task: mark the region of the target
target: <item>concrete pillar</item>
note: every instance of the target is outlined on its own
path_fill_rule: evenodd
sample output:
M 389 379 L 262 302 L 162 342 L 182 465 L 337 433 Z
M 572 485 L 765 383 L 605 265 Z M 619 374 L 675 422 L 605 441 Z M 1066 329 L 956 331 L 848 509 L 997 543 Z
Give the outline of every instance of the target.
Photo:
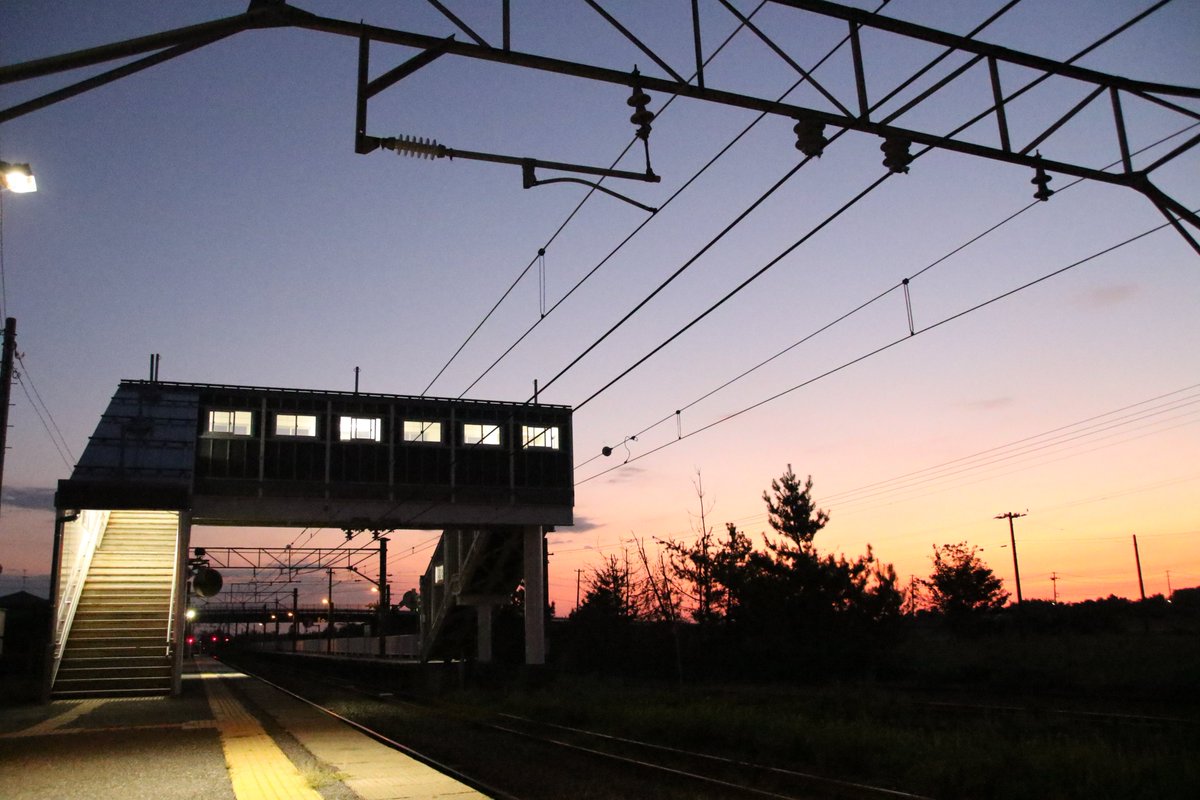
M 492 606 L 484 604 L 476 607 L 477 619 L 477 660 L 481 663 L 491 663 L 493 659 Z
M 523 529 L 524 574 L 525 592 L 525 661 L 527 665 L 541 665 L 545 663 L 545 639 L 546 575 L 543 544 L 544 538 L 543 528 L 539 526 L 528 526 Z

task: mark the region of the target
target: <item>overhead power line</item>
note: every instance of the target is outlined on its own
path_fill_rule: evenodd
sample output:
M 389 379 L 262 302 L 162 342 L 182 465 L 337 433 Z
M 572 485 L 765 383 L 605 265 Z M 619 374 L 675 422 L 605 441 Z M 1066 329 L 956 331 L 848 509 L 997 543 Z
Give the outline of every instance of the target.
M 625 437 L 626 440 L 636 440 L 643 435 L 673 419 L 678 419 L 679 415 L 768 365 L 789 352 L 856 315 L 903 286 L 902 282 L 891 286 L 834 319 L 724 382 L 633 434 Z M 969 239 L 910 275 L 906 280 L 913 281 L 1019 217 L 1042 202 L 1035 200 Z M 1134 151 L 1131 155 L 1139 155 L 1162 145 L 1197 127 L 1200 123 L 1195 123 Z M 1082 183 L 1084 179 L 1078 178 L 1058 189 L 1055 194 L 1060 194 Z M 604 454 L 598 453 L 575 466 L 578 470 Z M 1120 165 L 1118 161 L 1105 166 L 1105 171 Z
M 597 191 L 597 187 L 591 187 L 543 245 L 539 248 L 538 252 L 518 275 L 442 367 L 426 387 L 422 394 L 427 393 L 434 384 L 457 358 L 475 336 L 512 292 L 533 266 L 539 262 L 556 239 Z M 706 67 L 746 25 L 742 22 L 733 31 L 709 56 L 703 63 Z M 608 168 L 613 169 L 640 139 L 635 135 Z M 657 113 L 659 118 L 678 96 L 671 95 Z M 653 219 L 653 214 L 640 223 L 626 241 L 634 235 Z M 534 326 L 535 328 L 558 304 L 543 312 Z M 768 0 L 761 0 L 758 6 L 751 12 L 750 17 L 755 16 Z M 481 375 L 459 395 L 460 397 L 472 388 L 484 376 Z M 660 206 L 659 211 L 679 194 L 678 190 Z M 698 73 L 694 73 L 688 82 L 693 81 Z M 884 0 L 884 6 L 892 0 Z M 604 179 L 602 176 L 598 182 L 602 184 Z M 683 188 L 690 184 L 690 179 Z M 626 243 L 622 242 L 618 249 Z
M 641 222 L 580 279 L 536 321 L 531 325 L 478 376 L 463 391 L 459 396 L 465 395 L 497 366 L 518 346 L 554 311 L 565 302 L 587 281 L 653 220 L 657 218 L 657 213 Z M 763 111 L 672 193 L 659 207 L 659 213 L 674 201 L 768 115 L 768 111 Z M 814 72 L 845 45 L 851 38 L 847 35 L 813 66 L 806 73 Z M 781 102 L 808 79 L 807 74 L 792 85 L 777 98 L 776 102 Z M 691 261 L 668 279 L 665 283 L 670 283 L 695 260 Z M 884 0 L 873 13 L 877 13 L 892 0 Z M 677 96 L 673 95 L 664 106 L 664 110 Z M 1020 1 L 1011 0 L 1005 10 Z M 886 102 L 899 88 L 880 102 Z M 655 292 L 665 288 L 664 283 Z
M 912 155 L 904 165 L 889 166 L 889 171 L 877 179 L 811 229 L 795 242 L 673 334 L 574 407 L 579 410 L 651 358 L 767 272 L 795 250 L 877 188 L 898 171 L 906 172 L 908 163 L 925 155 L 935 148 L 930 145 Z M 1163 5 L 1165 1 L 1141 13 L 1067 60 L 1067 64 L 1072 63 L 1098 47 Z M 549 387 L 624 322 L 630 315 L 617 324 L 586 349 L 548 382 L 541 385 L 543 390 Z M 1048 77 L 1043 74 L 1005 98 L 1005 102 L 1018 97 Z M 958 127 L 948 135 L 953 136 L 964 131 L 996 109 L 995 104 L 989 110 Z M 644 301 L 636 308 L 643 307 Z
M 742 222 L 818 153 L 806 156 L 683 264 L 604 333 L 549 380 L 542 384 L 541 390 L 546 390 L 622 326 L 733 229 Z M 895 172 L 889 171 L 820 223 L 782 253 L 675 334 L 596 392 L 574 407 L 578 410 L 582 407 L 723 304 L 838 217 L 881 184 Z M 947 56 L 953 50 L 947 50 L 870 107 L 875 110 L 892 99 L 896 94 Z M 1018 0 L 1013 0 L 969 33 L 966 38 L 972 38 L 1017 4 Z M 850 129 L 842 129 L 835 133 L 824 146 L 832 144 Z M 781 101 L 802 83 L 803 78 L 781 95 L 777 102 Z M 845 43 L 845 38 L 827 55 L 826 59 Z M 764 111 L 746 131 L 769 113 Z M 928 147 L 913 157 L 918 157 L 934 148 Z
M 52 444 L 61 459 L 68 470 L 74 469 L 75 457 L 62 432 L 36 386 L 21 353 L 15 353 L 20 369 L 16 374 L 17 380 Z
M 1169 227 L 1169 223 L 1163 223 L 1028 282 L 958 312 L 875 348 L 791 387 L 774 394 L 667 442 L 646 452 L 630 458 L 626 461 L 576 482 L 578 486 L 632 463 L 743 415 L 794 392 L 913 339 L 1055 277 Z

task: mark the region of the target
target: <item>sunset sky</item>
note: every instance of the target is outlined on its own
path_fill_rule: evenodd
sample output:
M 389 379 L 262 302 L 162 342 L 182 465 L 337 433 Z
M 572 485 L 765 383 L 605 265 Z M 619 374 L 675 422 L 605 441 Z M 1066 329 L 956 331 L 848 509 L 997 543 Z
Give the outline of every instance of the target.
M 848 132 L 797 173 L 594 351 L 562 371 L 800 161 L 789 118 L 765 118 L 606 261 L 648 213 L 600 194 L 571 216 L 587 189 L 566 183 L 523 190 L 518 166 L 354 153 L 357 40 L 296 29 L 248 31 L 82 95 L 0 125 L 0 159 L 32 164 L 40 191 L 2 197 L 3 314 L 17 318 L 21 381 L 14 385 L 0 521 L 0 592 L 44 588 L 50 561 L 53 486 L 70 472 L 121 378 L 146 378 L 150 353 L 161 353 L 163 380 L 349 390 L 359 366 L 363 391 L 526 401 L 539 381 L 542 401 L 581 407 L 575 414 L 576 526 L 551 533 L 551 598 L 561 613 L 575 605 L 576 579 L 635 539 L 695 538 L 702 478 L 707 522 L 721 532 L 728 521 L 755 537 L 767 526 L 761 494 L 788 466 L 813 478 L 816 501 L 832 515 L 817 547 L 854 556 L 870 545 L 904 578 L 928 576 L 933 545 L 962 541 L 976 545 L 1015 596 L 1008 524 L 995 516 L 1014 511 L 1024 597 L 1075 600 L 1138 593 L 1132 537 L 1137 535 L 1147 595 L 1200 583 L 1200 259 L 1146 198 L 1126 188 L 1053 176 L 1054 194 L 963 249 L 959 248 L 1033 203 L 1030 169 L 934 150 L 882 184 L 719 308 L 620 380 L 607 385 L 884 174 L 877 136 Z M 626 88 L 447 55 L 371 100 L 368 133 L 432 138 L 452 148 L 608 167 L 632 139 Z M 246 2 L 7 2 L 0 5 L 0 65 L 13 64 L 236 14 Z M 650 160 L 663 182 L 605 184 L 643 203 L 659 207 L 756 118 L 754 113 L 651 92 Z M 580 0 L 514 1 L 513 49 L 662 77 L 667 75 Z M 1175 0 L 1077 63 L 1098 71 L 1175 85 L 1200 87 L 1200 4 Z M 1063 61 L 1150 5 L 1150 1 L 1023 0 L 977 38 Z M 799 76 L 750 32 L 742 29 L 705 69 L 707 86 L 775 99 Z M 687 78 L 694 70 L 689 2 L 610 0 L 605 7 Z M 1044 157 L 1100 168 L 1119 160 L 1110 103 L 1103 97 L 1039 146 Z M 844 38 L 846 26 L 767 2 L 753 20 L 807 70 Z M 443 37 L 462 32 L 425 2 L 295 2 L 310 12 Z M 981 64 L 896 123 L 942 135 L 991 105 L 987 71 Z M 1123 107 L 1138 168 L 1196 135 L 1195 119 L 1131 98 Z M 869 30 L 863 36 L 870 97 L 879 98 L 941 51 Z M 881 13 L 964 35 L 1002 6 L 997 1 L 892 0 Z M 1058 79 L 1030 92 L 1007 111 L 1015 141 L 1026 142 L 1085 95 L 1082 84 Z M 341 531 L 199 529 L 193 545 L 340 544 Z M 425 569 L 436 531 L 399 531 L 391 536 L 396 597 Z M 1155 183 L 1190 209 L 1200 208 L 1200 148 L 1154 172 Z M 500 41 L 499 2 L 446 0 L 485 40 Z M 0 87 L 3 109 L 114 65 Z M 847 47 L 814 73 L 844 104 L 857 102 Z M 720 3 L 701 0 L 704 53 L 711 54 L 738 24 Z M 413 56 L 414 49 L 372 47 L 373 77 Z M 957 55 L 880 112 L 890 111 L 965 60 Z M 527 265 L 533 265 L 456 359 L 454 353 Z M 787 101 L 828 111 L 828 100 L 802 86 Z M 1008 91 L 1037 76 L 1025 68 L 1000 69 Z M 973 142 L 996 142 L 991 118 L 964 135 Z M 1077 263 L 1073 268 L 952 320 L 953 316 Z M 619 164 L 629 171 L 645 168 L 639 142 Z M 813 335 L 887 289 L 876 303 Z M 913 329 L 899 284 L 908 276 Z M 363 597 L 362 582 L 334 590 Z M 760 4 L 735 0 L 746 15 Z

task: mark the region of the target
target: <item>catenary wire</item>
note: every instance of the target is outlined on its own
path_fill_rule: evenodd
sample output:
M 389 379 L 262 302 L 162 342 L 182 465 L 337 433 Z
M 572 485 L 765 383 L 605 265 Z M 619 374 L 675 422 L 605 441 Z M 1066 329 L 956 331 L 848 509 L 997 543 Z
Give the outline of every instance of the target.
M 534 256 L 451 356 L 425 388 L 421 395 L 426 394 L 435 383 L 457 358 L 475 336 L 512 292 L 529 271 L 544 255 L 551 245 L 597 191 L 597 187 L 590 187 L 581 199 Z M 744 28 L 744 23 L 739 25 L 708 57 L 703 63 L 706 67 L 730 42 Z M 639 140 L 634 136 L 608 168 L 613 170 Z M 672 95 L 659 110 L 657 116 L 661 115 L 678 95 Z M 766 4 L 766 0 L 761 0 L 758 6 L 750 13 L 751 18 Z M 481 377 L 465 389 L 462 394 L 470 390 Z M 639 231 L 653 215 L 637 227 Z M 553 308 L 540 315 L 544 318 Z M 697 73 L 690 78 L 688 82 L 695 79 Z M 603 175 L 597 183 L 602 183 L 604 179 Z
M 882 184 L 895 173 L 889 171 L 874 181 L 774 258 L 673 334 L 574 407 L 578 411 L 670 344 L 684 333 L 723 305 L 747 286 L 759 278 L 801 245 Z M 1158 4 L 1141 13 L 1070 58 L 1066 63 L 1072 63 L 1151 13 L 1172 0 L 1161 0 Z M 614 326 L 542 387 L 547 388 L 578 362 L 619 326 Z M 1005 102 L 1014 99 L 1049 77 L 1048 73 L 1032 81 L 1005 98 Z M 954 130 L 947 136 L 953 136 L 965 130 L 995 109 L 995 105 L 990 109 Z M 931 144 L 916 152 L 910 160 L 915 160 L 936 149 Z
M 774 361 L 797 347 L 858 313 L 901 287 L 902 282 L 888 288 L 837 318 L 735 376 L 709 391 L 626 438 L 634 440 L 676 417 L 678 413 L 689 409 Z M 931 262 L 908 277 L 909 282 L 921 276 L 1040 204 L 1041 200 L 1035 200 Z M 1139 155 L 1157 147 L 1199 126 L 1200 122 L 1190 125 L 1132 152 L 1131 157 Z M 1083 182 L 1084 178 L 1077 178 L 1055 191 L 1059 194 Z M 603 453 L 597 453 L 574 467 L 578 469 L 601 457 Z M 1122 164 L 1118 159 L 1101 169 L 1107 170 Z
M 782 397 L 893 348 L 902 343 L 934 330 L 1034 286 L 1169 227 L 1169 223 L 1165 222 L 1072 263 L 965 309 L 882 345 L 791 387 L 774 394 L 641 454 L 630 458 L 625 462 L 576 482 L 578 486 L 664 449 L 752 411 Z
M 541 384 L 541 391 L 548 388 L 577 364 L 639 311 L 726 235 L 799 170 L 812 160 L 812 156 L 806 156 L 695 254 L 611 327 L 549 380 Z M 894 173 L 888 172 L 806 234 L 798 241 L 675 334 L 591 396 L 575 406 L 576 410 L 582 407 L 709 314 L 714 311 L 790 253 L 813 236 L 889 178 Z M 1016 5 L 1015 1 L 1008 4 L 971 31 L 968 37 L 974 36 Z M 885 103 L 899 91 L 900 86 L 871 107 L 872 111 Z M 833 143 L 850 129 L 843 128 L 830 137 L 827 146 Z M 798 82 L 780 97 L 779 102 L 798 86 Z M 767 115 L 763 112 L 752 122 L 751 127 Z M 931 146 L 915 155 L 914 159 L 928 152 Z M 931 63 L 936 63 L 948 54 L 944 52 Z M 843 40 L 829 55 L 833 54 L 847 40 Z M 928 64 L 918 74 L 928 69 Z M 909 85 L 907 80 L 900 87 Z
M 599 262 L 586 273 L 557 301 L 486 368 L 459 396 L 469 391 L 485 377 L 541 324 L 543 320 L 567 300 L 597 271 L 614 256 L 655 217 L 650 217 L 640 223 Z M 768 116 L 768 112 L 761 112 L 756 118 L 723 147 L 703 166 L 686 181 L 660 205 L 659 211 L 666 207 L 691 185 L 762 120 Z M 846 36 L 808 71 L 814 72 L 838 51 L 851 37 Z M 780 103 L 793 91 L 805 82 L 806 78 L 801 78 L 775 100 Z M 656 290 L 655 294 L 676 277 L 693 262 L 689 262 Z M 1015 5 L 1019 0 L 1012 0 L 1000 13 Z M 873 13 L 877 13 L 891 0 L 885 0 Z M 831 137 L 829 144 L 842 134 L 844 130 Z M 706 247 L 711 247 L 715 240 Z

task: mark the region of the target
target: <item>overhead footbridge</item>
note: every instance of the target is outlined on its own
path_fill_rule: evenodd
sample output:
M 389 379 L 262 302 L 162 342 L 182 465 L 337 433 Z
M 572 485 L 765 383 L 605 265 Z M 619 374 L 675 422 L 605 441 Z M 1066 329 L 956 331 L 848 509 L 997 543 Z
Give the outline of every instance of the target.
M 128 380 L 120 383 L 70 478 L 58 483 L 53 564 L 54 627 L 49 692 L 59 696 L 172 693 L 179 690 L 191 527 L 195 526 L 324 527 L 371 531 L 444 530 L 434 561 L 454 566 L 449 587 L 433 582 L 434 562 L 430 566 L 430 599 L 441 597 L 437 617 L 423 627 L 425 657 L 437 657 L 443 632 L 461 625 L 462 608 L 492 607 L 525 582 L 527 602 L 545 606 L 545 529 L 573 523 L 571 408 L 566 406 L 291 389 Z M 526 614 L 526 662 L 543 663 L 544 614 Z M 490 635 L 490 624 L 476 611 L 475 622 Z

